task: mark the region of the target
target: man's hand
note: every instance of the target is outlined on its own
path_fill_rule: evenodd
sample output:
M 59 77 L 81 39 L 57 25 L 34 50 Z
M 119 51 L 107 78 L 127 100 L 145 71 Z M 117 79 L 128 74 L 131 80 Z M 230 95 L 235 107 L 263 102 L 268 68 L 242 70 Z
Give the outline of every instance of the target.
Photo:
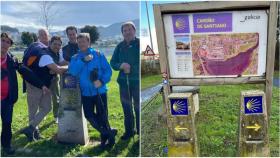
M 43 96 L 44 95 L 48 93 L 50 93 L 50 90 L 45 86 L 42 87 L 43 92 Z
M 96 80 L 95 82 L 94 80 L 94 85 L 97 89 L 98 88 L 102 86 L 102 82 L 100 80 Z
M 53 75 L 54 74 L 56 74 L 54 71 L 50 70 L 49 73 Z
M 93 58 L 93 56 L 94 55 L 90 54 L 86 56 L 85 55 L 84 60 L 86 62 L 91 61 Z
M 127 63 L 122 63 L 120 67 L 120 69 L 124 71 L 125 74 L 129 74 L 130 72 L 130 70 L 131 66 Z

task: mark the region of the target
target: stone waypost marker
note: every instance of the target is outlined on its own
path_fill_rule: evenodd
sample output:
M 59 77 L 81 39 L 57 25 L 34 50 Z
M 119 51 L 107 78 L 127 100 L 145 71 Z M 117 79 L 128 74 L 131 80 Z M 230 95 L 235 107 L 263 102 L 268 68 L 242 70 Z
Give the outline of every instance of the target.
M 82 107 L 81 102 L 81 96 L 78 81 L 77 79 L 69 74 L 66 73 L 62 75 L 60 83 L 60 94 L 61 94 L 60 98 L 60 102 L 58 116 L 59 120 L 58 125 L 58 133 L 57 138 L 59 142 L 70 143 L 80 144 L 85 145 L 89 142 L 88 133 L 87 123 L 84 116 Z
M 187 157 L 192 156 L 198 156 L 199 154 L 197 142 L 196 131 L 195 127 L 194 112 L 195 111 L 193 103 L 193 98 L 192 93 L 171 93 L 168 97 L 169 100 L 168 113 L 167 123 L 168 127 L 168 156 L 174 157 L 181 156 Z
M 251 90 L 249 91 L 242 91 L 241 94 L 240 115 L 239 130 L 239 142 L 238 146 L 239 150 L 239 156 L 243 156 L 250 157 L 254 156 L 263 157 L 269 157 L 269 153 L 270 153 L 269 149 L 268 128 L 268 121 L 266 103 L 266 97 L 264 92 L 259 90 Z

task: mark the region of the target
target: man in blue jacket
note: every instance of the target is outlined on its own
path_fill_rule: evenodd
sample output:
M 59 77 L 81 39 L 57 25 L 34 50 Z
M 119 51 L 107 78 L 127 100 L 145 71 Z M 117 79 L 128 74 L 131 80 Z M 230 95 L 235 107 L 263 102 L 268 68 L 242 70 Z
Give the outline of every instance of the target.
M 74 76 L 78 77 L 80 82 L 80 88 L 82 97 L 82 101 L 84 113 L 86 118 L 94 128 L 100 132 L 101 136 L 101 142 L 100 147 L 102 148 L 106 147 L 106 143 L 108 139 L 108 146 L 111 147 L 115 144 L 115 135 L 117 134 L 117 130 L 111 129 L 109 123 L 108 119 L 107 100 L 107 89 L 106 85 L 110 80 L 112 75 L 112 71 L 108 62 L 103 54 L 101 54 L 90 47 L 90 37 L 88 33 L 80 33 L 77 38 L 79 49 L 80 49 L 78 53 L 72 57 L 69 67 L 69 73 Z M 94 108 L 96 110 L 94 113 Z

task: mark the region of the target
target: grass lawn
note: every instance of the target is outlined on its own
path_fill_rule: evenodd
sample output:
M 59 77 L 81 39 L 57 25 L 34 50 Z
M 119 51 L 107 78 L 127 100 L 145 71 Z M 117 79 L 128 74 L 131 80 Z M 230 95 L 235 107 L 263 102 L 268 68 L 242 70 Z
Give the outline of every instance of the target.
M 196 125 L 200 156 L 209 157 L 216 156 L 214 157 L 228 156 L 232 157 L 237 155 L 238 132 L 239 110 L 239 106 L 240 93 L 242 90 L 263 89 L 264 85 L 219 85 L 215 86 L 200 86 L 199 100 L 200 110 L 196 117 Z M 158 120 L 158 111 L 163 106 L 161 97 L 159 95 L 149 106 L 145 106 L 145 109 L 141 111 L 141 156 L 167 156 L 166 150 L 167 144 L 167 128 L 165 124 Z M 272 107 L 271 111 L 269 132 L 270 146 L 270 154 L 275 157 L 279 157 L 279 93 L 280 89 L 276 87 L 273 87 L 273 92 Z
M 56 141 L 55 136 L 57 132 L 57 124 L 55 124 L 52 112 L 47 115 L 46 120 L 43 120 L 39 126 L 42 135 L 44 139 L 34 142 L 28 142 L 27 138 L 23 134 L 19 134 L 19 130 L 28 125 L 28 118 L 27 105 L 26 94 L 22 94 L 22 79 L 18 75 L 19 87 L 19 98 L 17 102 L 14 107 L 12 129 L 13 132 L 12 145 L 17 148 L 16 153 L 12 156 L 30 157 L 28 156 L 37 157 L 45 157 L 49 156 L 54 157 L 71 156 L 69 157 L 82 156 L 107 156 L 111 157 L 118 156 L 123 156 L 121 157 L 129 156 L 131 157 L 139 155 L 139 136 L 137 135 L 132 139 L 125 141 L 121 140 L 120 137 L 124 132 L 124 127 L 123 122 L 124 118 L 119 96 L 119 89 L 116 80 L 118 72 L 113 71 L 113 75 L 111 81 L 108 85 L 108 101 L 109 119 L 111 127 L 118 129 L 118 133 L 116 137 L 116 143 L 114 147 L 110 149 L 104 150 L 100 150 L 97 146 L 99 143 L 99 134 L 88 122 L 88 128 L 90 143 L 86 146 L 71 144 L 61 144 Z
M 159 84 L 161 82 L 161 78 L 162 78 L 161 74 L 157 74 L 159 75 L 154 75 L 142 76 L 141 79 L 141 90 L 154 86 L 155 84 Z

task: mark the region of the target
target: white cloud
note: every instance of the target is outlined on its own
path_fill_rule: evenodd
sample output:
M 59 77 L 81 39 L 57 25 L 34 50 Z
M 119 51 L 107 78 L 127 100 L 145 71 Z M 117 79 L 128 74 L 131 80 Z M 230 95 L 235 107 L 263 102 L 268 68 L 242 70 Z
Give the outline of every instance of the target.
M 141 40 L 140 46 L 141 44 L 141 51 L 145 51 L 147 46 L 147 45 L 151 46 L 151 42 L 150 39 L 149 34 L 148 32 L 147 36 L 144 36 L 142 33 L 140 37 L 141 38 L 140 42 Z M 157 41 L 155 28 L 152 28 L 151 30 L 153 45 L 154 53 L 158 54 L 158 46 Z
M 12 27 L 36 27 L 34 28 L 43 27 L 40 25 L 36 24 L 35 20 L 33 18 L 33 22 L 32 19 L 23 17 L 24 18 L 18 18 L 13 16 L 7 15 L 5 15 L 1 14 L 1 24 L 4 25 L 8 25 Z
M 4 10 L 9 14 L 15 14 L 15 13 L 19 14 L 23 14 L 30 13 L 28 14 L 34 13 L 34 14 L 40 11 L 40 2 L 33 2 L 23 1 L 15 2 L 11 1 L 13 2 L 2 2 L 4 6 L 4 7 L 8 7 Z

